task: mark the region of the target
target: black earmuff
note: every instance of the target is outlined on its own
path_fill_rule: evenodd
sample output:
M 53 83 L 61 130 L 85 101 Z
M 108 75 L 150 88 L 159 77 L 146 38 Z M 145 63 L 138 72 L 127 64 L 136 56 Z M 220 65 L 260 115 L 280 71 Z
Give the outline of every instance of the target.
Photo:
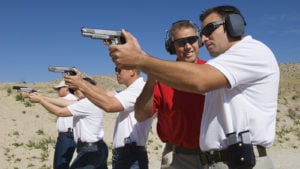
M 169 54 L 170 52 L 171 56 L 173 54 L 175 54 L 175 49 L 174 44 L 171 37 L 173 37 L 169 34 L 171 34 L 170 31 L 171 30 L 168 30 L 166 35 L 165 44 L 165 48 Z
M 233 14 L 229 14 L 225 19 L 225 26 L 226 30 L 230 37 L 234 37 L 233 38 L 242 36 L 243 34 L 244 36 L 244 32 L 246 24 L 246 23 L 243 17 L 239 14 L 231 13 Z
M 189 20 L 179 20 L 179 21 L 172 23 L 171 29 L 167 30 L 165 41 L 165 48 L 168 53 L 172 55 L 175 54 L 176 54 L 173 40 L 172 35 L 172 33 L 171 33 L 174 26 L 175 25 L 181 22 L 185 22 L 189 23 L 192 27 L 194 27 L 197 33 L 198 39 L 199 49 L 202 46 L 200 35 L 199 29 L 197 25 L 191 21 Z

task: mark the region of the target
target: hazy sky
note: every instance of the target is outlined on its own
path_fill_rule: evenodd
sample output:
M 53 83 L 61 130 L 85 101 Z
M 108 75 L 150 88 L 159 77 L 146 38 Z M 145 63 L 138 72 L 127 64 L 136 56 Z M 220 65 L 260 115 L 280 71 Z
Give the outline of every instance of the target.
M 1 58 L 0 65 L 0 82 L 19 82 L 24 81 L 29 83 L 34 82 L 50 81 L 62 77 L 59 73 L 48 72 L 48 66 L 75 66 L 82 72 L 92 75 L 114 75 L 114 65 L 109 56 L 107 46 L 102 45 L 102 41 L 82 37 L 80 30 L 83 26 L 94 28 L 119 30 L 123 28 L 132 33 L 138 40 L 144 51 L 161 59 L 174 60 L 175 56 L 167 53 L 164 47 L 166 32 L 174 21 L 188 19 L 200 26 L 199 15 L 204 9 L 217 5 L 231 4 L 237 6 L 241 11 L 247 23 L 246 33 L 268 45 L 273 51 L 279 63 L 294 62 L 300 62 L 300 14 L 299 9 L 300 1 L 294 0 L 277 1 L 269 0 L 258 1 L 228 0 L 134 0 L 105 1 L 97 0 L 78 1 L 74 0 L 51 0 L 46 1 L 34 0 L 10 0 L 0 2 L 0 54 Z M 199 57 L 206 60 L 210 58 L 205 48 L 201 48 Z

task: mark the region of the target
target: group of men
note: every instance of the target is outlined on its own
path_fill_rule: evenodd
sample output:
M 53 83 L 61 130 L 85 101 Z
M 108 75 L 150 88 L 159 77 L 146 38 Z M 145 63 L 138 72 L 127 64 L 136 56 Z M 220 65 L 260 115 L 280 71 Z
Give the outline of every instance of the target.
M 57 124 L 61 124 L 60 120 L 68 120 L 65 118 L 73 117 L 72 126 L 72 135 L 65 135 L 70 131 L 60 131 L 55 150 L 54 165 L 54 169 L 63 169 L 68 168 L 72 169 L 79 168 L 84 168 L 107 169 L 108 148 L 106 144 L 103 140 L 104 132 L 102 124 L 104 112 L 111 113 L 118 113 L 113 136 L 113 157 L 112 164 L 114 169 L 133 168 L 148 168 L 148 160 L 147 151 L 145 146 L 153 118 L 150 118 L 144 122 L 137 122 L 134 116 L 134 106 L 136 98 L 138 97 L 145 83 L 140 75 L 140 71 L 133 69 L 129 70 L 115 68 L 118 83 L 126 86 L 127 88 L 118 92 L 114 91 L 110 91 L 95 83 L 92 79 L 83 76 L 78 70 L 74 69 L 76 76 L 65 76 L 65 79 L 53 88 L 60 93 L 66 89 L 72 91 L 77 98 L 76 100 L 66 100 L 66 98 L 55 98 L 46 96 L 36 92 L 29 95 L 23 94 L 23 97 L 29 97 L 30 101 L 34 103 L 39 103 L 51 113 L 58 116 Z M 75 141 L 77 149 L 77 156 L 70 165 L 72 157 L 75 148 L 66 148 L 67 143 L 66 140 L 58 141 L 63 136 Z M 62 143 L 65 147 L 61 148 Z
M 225 5 L 209 8 L 199 16 L 202 23 L 201 30 L 191 21 L 183 20 L 173 23 L 167 34 L 165 45 L 167 51 L 171 54 L 176 54 L 176 61 L 167 61 L 156 58 L 143 51 L 135 37 L 130 33 L 122 29 L 122 35 L 127 43 L 116 45 L 110 45 L 109 50 L 111 58 L 116 65 L 116 74 L 118 82 L 127 86 L 125 90 L 118 92 L 109 91 L 85 77 L 75 68 L 75 76 L 65 75 L 64 79 L 69 88 L 74 89 L 78 100 L 74 101 L 51 98 L 35 93 L 29 95 L 30 100 L 41 104 L 50 112 L 60 117 L 73 116 L 73 129 L 78 155 L 69 168 L 107 168 L 107 147 L 103 140 L 102 117 L 103 112 L 118 112 L 113 138 L 113 169 L 131 169 L 135 168 L 148 169 L 147 151 L 145 145 L 153 118 L 156 113 L 158 119 L 157 126 L 158 135 L 165 144 L 162 154 L 162 163 L 161 168 L 188 169 L 216 169 L 253 168 L 258 169 L 275 168 L 265 149 L 271 147 L 275 137 L 275 129 L 279 75 L 279 68 L 275 57 L 271 50 L 263 43 L 245 35 L 244 31 L 246 23 L 240 11 L 235 6 Z M 199 48 L 204 45 L 213 58 L 206 62 L 198 58 Z M 140 76 L 140 71 L 146 73 L 148 77 L 146 84 Z

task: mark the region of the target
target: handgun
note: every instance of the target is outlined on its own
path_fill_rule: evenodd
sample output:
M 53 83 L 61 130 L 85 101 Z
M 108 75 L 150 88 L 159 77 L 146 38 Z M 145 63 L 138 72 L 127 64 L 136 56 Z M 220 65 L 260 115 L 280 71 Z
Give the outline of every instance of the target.
M 25 86 L 13 86 L 12 89 L 16 90 L 20 90 L 22 88 L 28 88 Z
M 37 90 L 33 88 L 30 88 L 26 87 L 24 88 L 20 88 L 19 92 L 20 91 L 23 92 L 34 93 L 32 92 L 37 92 Z
M 54 72 L 65 73 L 69 75 L 76 75 L 76 72 L 71 69 L 75 68 L 76 67 L 71 67 L 57 66 L 49 66 L 48 69 L 48 71 Z
M 14 89 L 18 91 L 31 93 L 36 92 L 37 92 L 37 90 L 33 88 L 31 88 L 24 86 L 13 86 L 12 89 Z
M 96 29 L 88 28 L 84 27 L 81 29 L 81 33 L 83 37 L 90 37 L 92 39 L 101 39 L 105 41 L 108 41 L 110 45 L 111 44 L 116 45 L 120 44 L 124 44 L 125 42 L 125 38 L 121 36 L 121 31 L 110 30 Z

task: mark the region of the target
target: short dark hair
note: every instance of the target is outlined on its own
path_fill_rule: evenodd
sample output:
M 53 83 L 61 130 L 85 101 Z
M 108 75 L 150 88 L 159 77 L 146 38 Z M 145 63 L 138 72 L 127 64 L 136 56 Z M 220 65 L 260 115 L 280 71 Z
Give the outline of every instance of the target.
M 220 17 L 224 19 L 230 14 L 238 14 L 242 16 L 241 12 L 240 11 L 237 7 L 230 5 L 220 5 L 222 6 L 218 6 L 210 8 L 209 8 L 202 12 L 202 14 L 200 14 L 199 18 L 202 23 L 203 21 L 206 17 L 212 13 L 216 13 L 221 16 Z

